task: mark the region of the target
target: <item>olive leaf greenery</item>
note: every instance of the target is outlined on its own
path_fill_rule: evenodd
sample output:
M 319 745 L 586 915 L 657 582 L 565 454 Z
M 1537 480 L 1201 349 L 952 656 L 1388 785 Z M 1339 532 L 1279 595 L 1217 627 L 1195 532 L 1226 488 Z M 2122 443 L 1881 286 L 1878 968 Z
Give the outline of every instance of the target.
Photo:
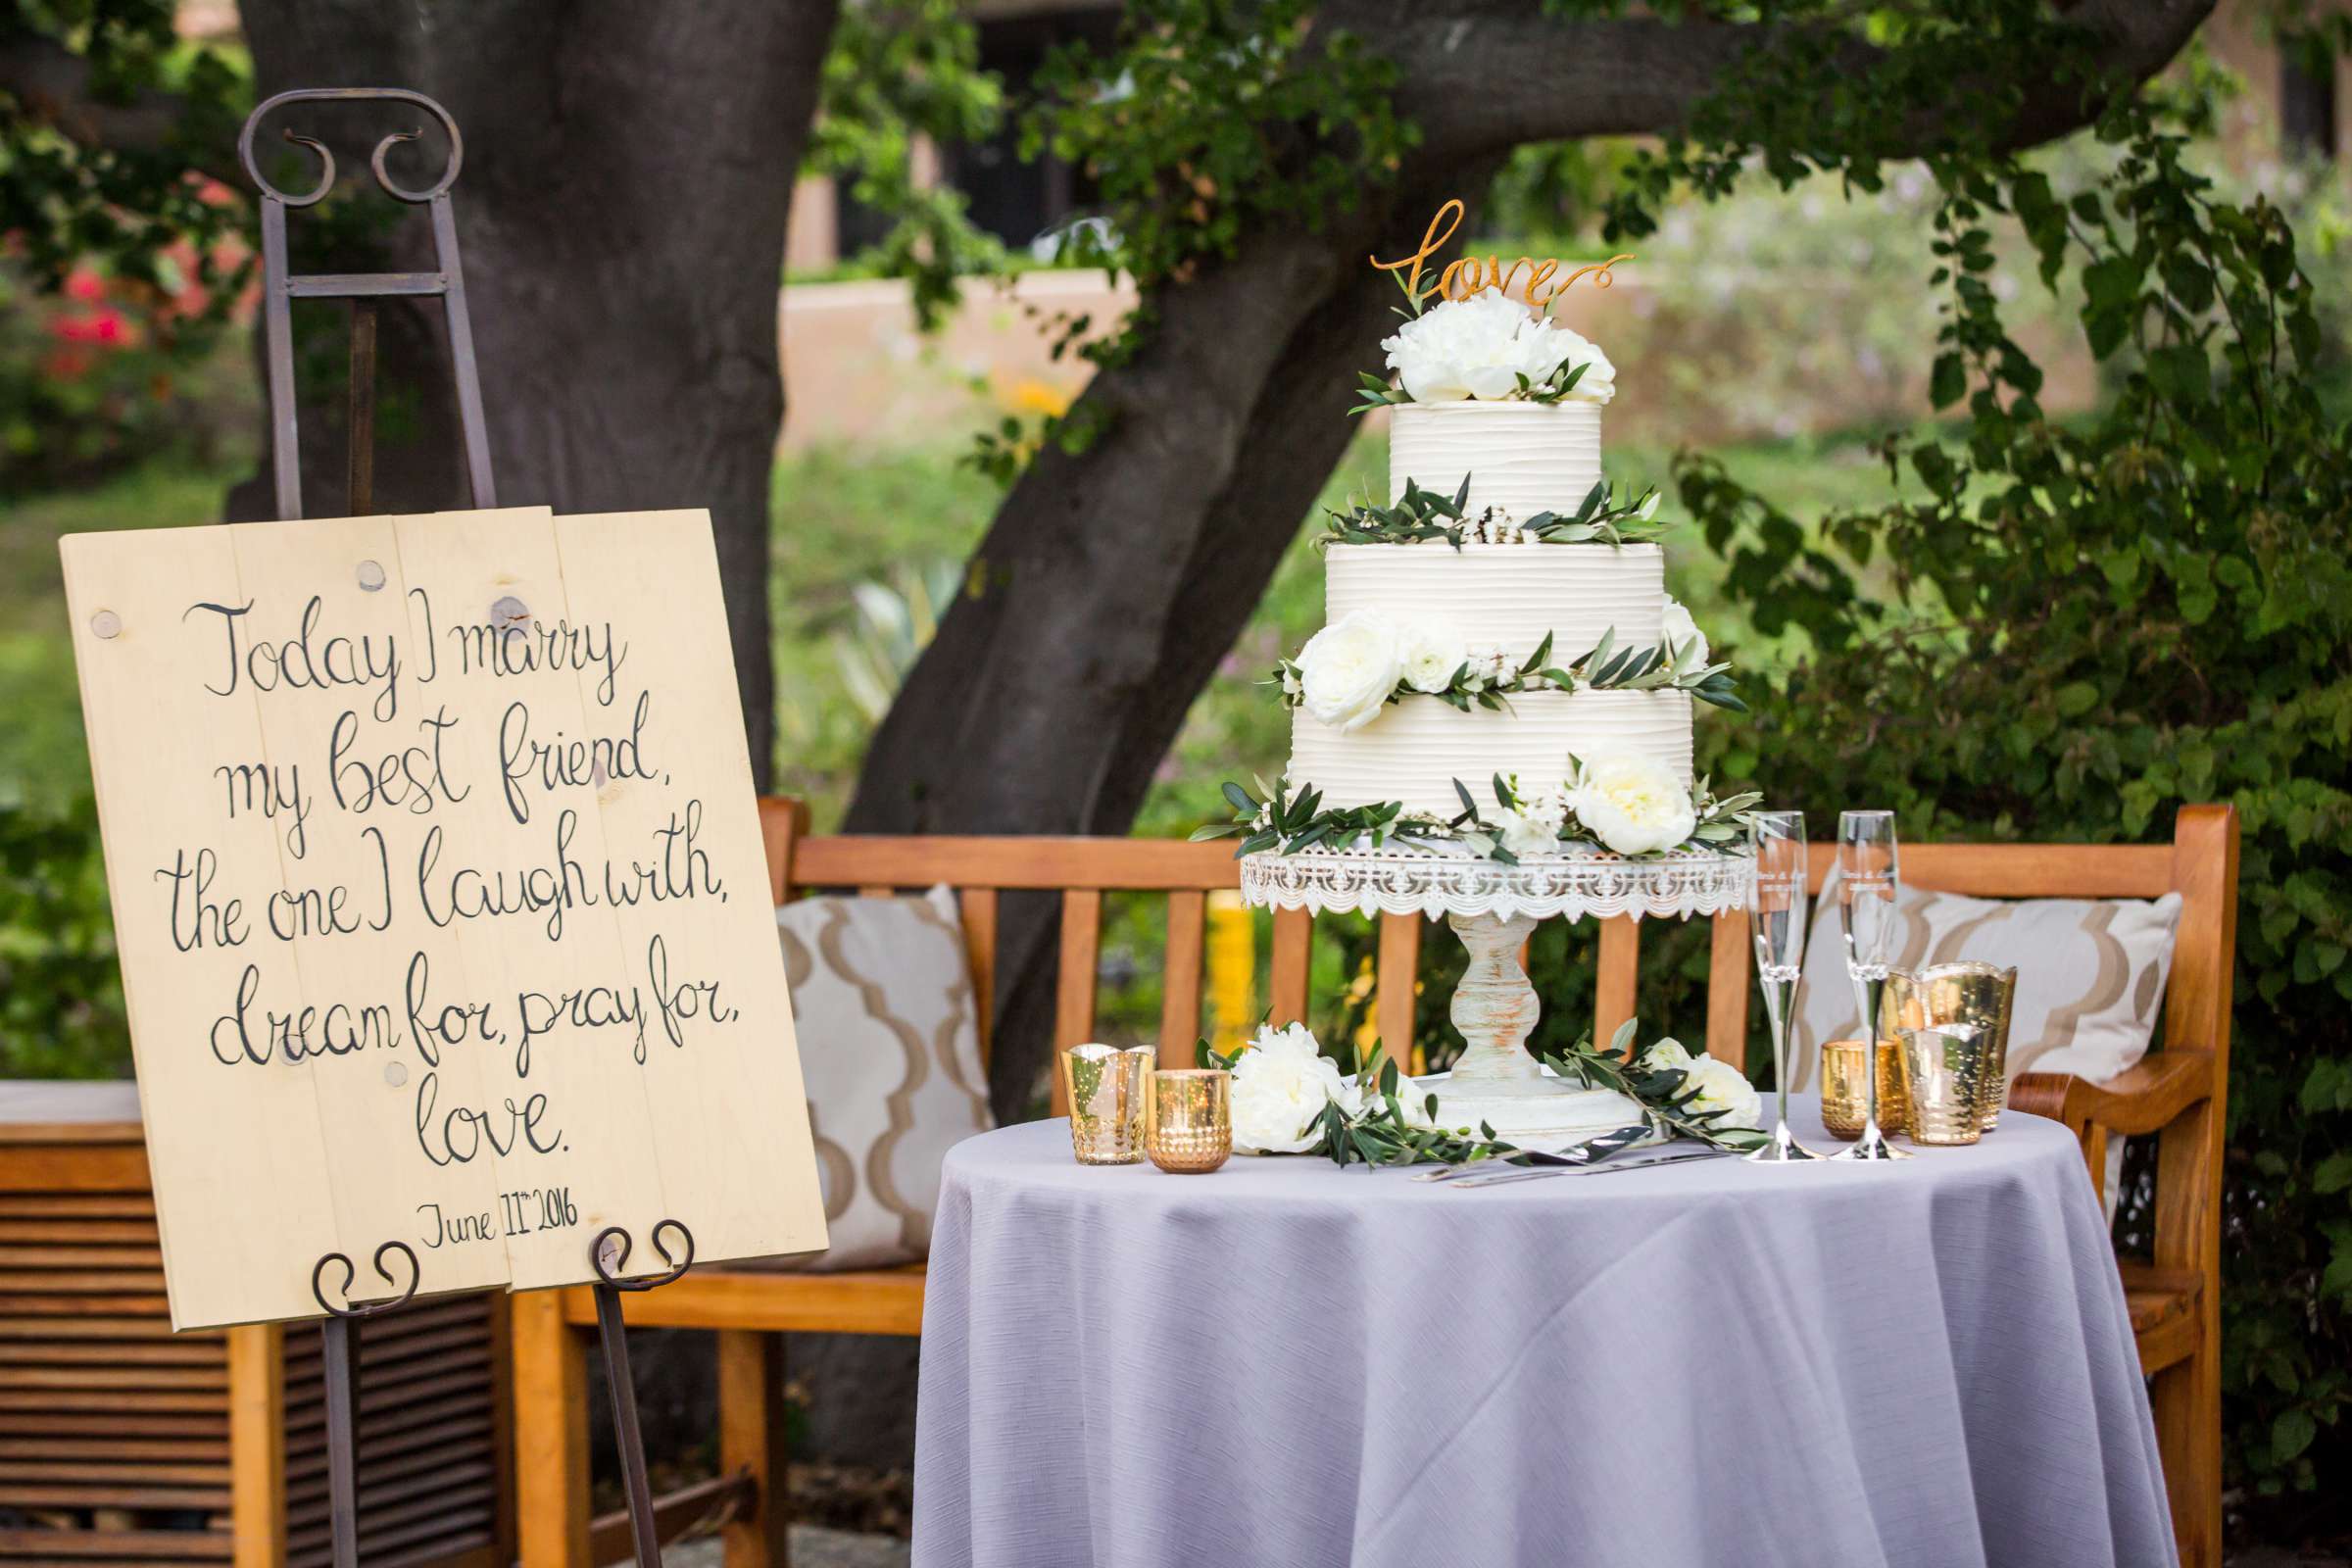
M 1452 496 L 1423 488 L 1408 476 L 1402 493 L 1387 508 L 1360 501 L 1345 512 L 1328 511 L 1325 531 L 1315 540 L 1318 550 L 1336 545 L 1415 544 L 1441 539 L 1457 551 L 1473 541 L 1488 519 L 1466 514 L 1471 477 L 1467 474 Z M 1655 518 L 1662 493 L 1653 486 L 1621 500 L 1606 480 L 1595 482 L 1571 514 L 1545 510 L 1508 524 L 1523 540 L 1544 544 L 1600 544 L 1614 546 L 1651 542 L 1662 536 L 1668 526 Z
M 1453 669 L 1444 686 L 1430 691 L 1400 678 L 1383 701 L 1386 706 L 1416 697 L 1432 697 L 1467 713 L 1475 708 L 1497 711 L 1509 710 L 1508 696 L 1532 691 L 1684 690 L 1700 700 L 1732 711 L 1747 711 L 1726 662 L 1706 662 L 1698 639 L 1648 647 L 1617 646 L 1612 626 L 1593 649 L 1562 667 L 1550 662 L 1555 634 L 1547 633 L 1528 659 L 1495 671 L 1465 659 Z M 1284 706 L 1295 709 L 1304 702 L 1302 667 L 1294 660 L 1280 660 L 1265 684 L 1278 686 Z
M 1306 1153 L 1321 1153 L 1343 1168 L 1355 1164 L 1373 1168 L 1438 1163 L 1457 1165 L 1491 1161 L 1519 1165 L 1559 1162 L 1559 1157 L 1529 1152 L 1498 1137 L 1491 1125 L 1446 1127 L 1438 1123 L 1439 1096 L 1403 1079 L 1396 1060 L 1377 1049 L 1366 1059 L 1356 1081 L 1369 1086 L 1352 1115 L 1337 1101 L 1327 1101 L 1317 1116 L 1322 1134 Z M 1661 1135 L 1696 1140 L 1724 1150 L 1747 1151 L 1770 1141 L 1762 1130 L 1727 1125 L 1728 1111 L 1695 1109 L 1698 1093 L 1685 1068 L 1648 1061 L 1649 1050 L 1628 1059 L 1637 1024 L 1630 1020 L 1619 1028 L 1606 1052 L 1592 1050 L 1589 1036 L 1563 1052 L 1544 1054 L 1543 1062 L 1565 1080 L 1617 1091 L 1642 1106 L 1642 1119 L 1590 1141 L 1573 1156 L 1572 1163 L 1592 1164 Z M 1197 1044 L 1196 1059 L 1201 1067 L 1234 1070 L 1250 1048 L 1220 1054 L 1203 1039 Z M 1655 1044 L 1679 1044 L 1667 1036 Z
M 1309 786 L 1292 794 L 1288 779 L 1271 786 L 1253 775 L 1254 791 L 1229 779 L 1220 787 L 1235 815 L 1228 821 L 1208 823 L 1190 834 L 1192 843 L 1241 835 L 1235 858 L 1267 851 L 1290 855 L 1312 850 L 1378 849 L 1395 846 L 1439 853 L 1457 848 L 1505 865 L 1520 859 L 1502 845 L 1500 826 L 1482 814 L 1468 786 L 1457 778 L 1452 783 L 1465 809 L 1449 819 L 1408 811 L 1397 802 L 1325 808 L 1321 791 Z M 1753 808 L 1762 801 L 1760 792 L 1744 792 L 1716 801 L 1708 779 L 1701 777 L 1691 792 L 1695 825 L 1690 840 L 1663 855 L 1702 851 L 1730 853 L 1745 839 Z M 1571 810 L 1563 823 L 1561 844 L 1604 850 Z M 1491 782 L 1495 801 L 1503 809 L 1517 811 L 1522 804 L 1514 779 L 1497 772 Z M 1584 764 L 1571 755 L 1569 788 L 1575 789 Z
M 1342 848 L 1364 845 L 1377 849 L 1392 844 L 1434 850 L 1443 849 L 1443 826 L 1435 817 L 1405 814 L 1400 802 L 1322 809 L 1322 792 L 1309 787 L 1291 795 L 1287 779 L 1272 786 L 1253 775 L 1256 794 L 1228 779 L 1221 790 L 1236 813 L 1230 821 L 1204 825 L 1189 836 L 1192 843 L 1243 834 L 1236 858 L 1271 849 L 1289 855 L 1319 847 Z

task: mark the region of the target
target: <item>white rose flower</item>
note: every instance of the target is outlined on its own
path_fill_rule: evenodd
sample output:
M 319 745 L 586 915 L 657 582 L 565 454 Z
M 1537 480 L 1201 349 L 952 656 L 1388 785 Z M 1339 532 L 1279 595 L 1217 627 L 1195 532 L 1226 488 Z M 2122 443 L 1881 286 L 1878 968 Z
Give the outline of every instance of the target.
M 1663 637 L 1679 653 L 1694 643 L 1697 649 L 1696 661 L 1700 665 L 1708 662 L 1709 644 L 1686 608 L 1671 597 L 1666 600 L 1663 621 Z
M 1464 645 L 1448 626 L 1429 619 L 1408 618 L 1396 628 L 1399 670 L 1404 683 L 1421 693 L 1444 692 L 1462 661 Z
M 1708 1124 L 1715 1128 L 1757 1128 L 1761 1121 L 1762 1098 L 1740 1070 L 1730 1062 L 1711 1056 L 1694 1059 L 1686 1070 L 1683 1093 L 1696 1095 L 1689 1103 L 1686 1111 L 1695 1117 L 1714 1117 Z
M 1675 848 L 1690 838 L 1697 823 L 1688 784 L 1663 762 L 1639 754 L 1619 753 L 1589 760 L 1570 803 L 1580 821 L 1608 849 L 1622 855 L 1639 855 Z
M 1398 641 L 1395 625 L 1376 612 L 1364 608 L 1322 629 L 1303 647 L 1298 659 L 1303 706 L 1317 720 L 1345 732 L 1360 728 L 1379 715 L 1400 675 Z
M 1690 1054 L 1677 1040 L 1662 1039 L 1653 1043 L 1640 1054 L 1639 1065 L 1650 1070 L 1688 1070 L 1693 1061 Z
M 1246 1048 L 1232 1069 L 1230 1115 L 1234 1148 L 1244 1153 L 1304 1152 L 1321 1138 L 1318 1120 L 1327 1102 L 1336 1102 L 1351 1116 L 1361 1109 L 1360 1091 L 1341 1075 L 1335 1062 L 1321 1054 L 1314 1037 L 1304 1024 L 1295 1023 L 1279 1030 L 1266 1027 Z
M 1383 342 L 1389 368 L 1398 372 L 1403 390 L 1416 401 L 1500 400 L 1517 394 L 1521 375 L 1531 384 L 1545 382 L 1564 362 L 1592 364 L 1573 395 L 1579 400 L 1605 403 L 1614 394 L 1613 369 L 1597 348 L 1574 332 L 1555 326 L 1521 304 L 1491 289 L 1466 298 L 1442 302 L 1405 324 L 1398 333 Z

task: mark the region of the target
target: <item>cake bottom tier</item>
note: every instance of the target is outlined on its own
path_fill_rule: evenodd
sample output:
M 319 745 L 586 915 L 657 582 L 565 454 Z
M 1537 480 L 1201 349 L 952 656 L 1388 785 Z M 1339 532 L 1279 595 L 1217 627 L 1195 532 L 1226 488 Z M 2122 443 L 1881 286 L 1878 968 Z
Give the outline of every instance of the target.
M 1562 786 L 1570 759 L 1629 752 L 1658 759 L 1688 783 L 1692 769 L 1692 701 L 1685 691 L 1527 692 L 1511 698 L 1508 711 L 1461 710 L 1434 698 L 1410 697 L 1390 706 L 1368 725 L 1346 734 L 1323 724 L 1301 709 L 1295 710 L 1289 780 L 1322 790 L 1327 805 L 1340 807 L 1400 802 L 1407 811 L 1450 819 L 1462 809 L 1453 781 L 1466 784 L 1483 811 L 1493 807 L 1492 776 L 1515 773 L 1522 792 L 1531 795 Z

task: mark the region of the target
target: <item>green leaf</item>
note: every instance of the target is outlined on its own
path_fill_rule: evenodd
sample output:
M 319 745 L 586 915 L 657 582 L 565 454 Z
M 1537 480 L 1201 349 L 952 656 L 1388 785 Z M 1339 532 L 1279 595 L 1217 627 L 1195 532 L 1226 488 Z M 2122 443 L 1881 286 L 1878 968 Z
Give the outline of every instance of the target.
M 2279 1412 L 2274 1420 L 2271 1431 L 2272 1457 L 2274 1462 L 2284 1463 L 2297 1457 L 2308 1447 L 2316 1435 L 2316 1424 L 2309 1410 L 2301 1406 L 2292 1406 Z
M 1930 396 L 1933 407 L 1940 409 L 1955 403 L 1964 395 L 1966 375 L 1964 363 L 1959 353 L 1945 353 L 1936 359 L 1931 375 Z

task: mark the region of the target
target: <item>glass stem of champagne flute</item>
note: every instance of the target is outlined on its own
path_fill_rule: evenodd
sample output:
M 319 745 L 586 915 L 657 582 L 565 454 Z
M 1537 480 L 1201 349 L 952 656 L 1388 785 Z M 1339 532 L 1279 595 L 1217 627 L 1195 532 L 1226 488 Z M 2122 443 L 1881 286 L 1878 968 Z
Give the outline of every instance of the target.
M 1864 1070 L 1866 1085 L 1866 1122 L 1863 1138 L 1866 1145 L 1883 1142 L 1879 1118 L 1879 1082 L 1880 1011 L 1887 977 L 1881 973 L 1856 975 L 1854 982 L 1858 1000 L 1863 1007 L 1866 1059 Z
M 1781 1144 L 1788 1142 L 1788 1045 L 1792 996 L 1799 975 L 1793 969 L 1762 968 L 1759 979 L 1771 1033 L 1777 1102 L 1775 1141 Z

